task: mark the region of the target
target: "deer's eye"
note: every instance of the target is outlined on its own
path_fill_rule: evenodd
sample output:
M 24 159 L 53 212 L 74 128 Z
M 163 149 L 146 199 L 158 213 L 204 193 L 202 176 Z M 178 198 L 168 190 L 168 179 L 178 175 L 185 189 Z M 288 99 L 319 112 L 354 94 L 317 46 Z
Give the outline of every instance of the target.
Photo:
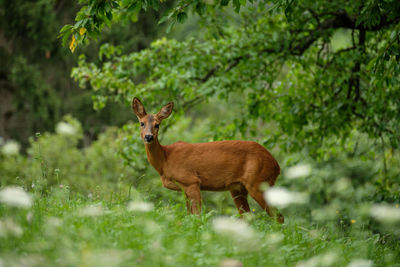
M 141 127 L 144 127 L 144 123 L 142 121 L 140 124 Z
M 155 128 L 158 129 L 159 128 L 159 124 L 155 124 Z

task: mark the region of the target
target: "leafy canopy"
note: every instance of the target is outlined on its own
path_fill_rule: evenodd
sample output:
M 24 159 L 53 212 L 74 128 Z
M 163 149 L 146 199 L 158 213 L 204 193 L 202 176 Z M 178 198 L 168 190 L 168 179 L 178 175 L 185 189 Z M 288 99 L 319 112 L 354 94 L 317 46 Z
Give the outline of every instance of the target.
M 81 56 L 78 68 L 73 69 L 72 75 L 83 87 L 87 81 L 93 89 L 96 108 L 103 108 L 107 99 L 128 103 L 133 95 L 143 95 L 147 102 L 153 103 L 173 99 L 182 110 L 216 95 L 226 100 L 233 94 L 240 94 L 244 104 L 243 110 L 234 121 L 232 130 L 246 135 L 248 128 L 253 128 L 260 122 L 273 122 L 277 128 L 268 132 L 269 139 L 264 142 L 279 142 L 288 150 L 300 149 L 306 146 L 316 151 L 325 143 L 338 144 L 337 137 L 344 143 L 355 130 L 385 142 L 389 141 L 392 147 L 398 147 L 400 128 L 398 122 L 400 116 L 399 59 L 400 1 L 289 1 L 285 0 L 252 2 L 243 0 L 201 1 L 184 0 L 176 2 L 174 6 L 159 22 L 184 22 L 190 13 L 199 15 L 201 24 L 205 27 L 204 34 L 196 38 L 188 38 L 184 41 L 163 38 L 153 42 L 150 48 L 141 51 L 123 55 L 114 47 L 107 45 L 99 53 L 106 58 L 101 65 L 86 62 L 85 57 Z M 65 43 L 72 36 L 73 45 L 84 42 L 99 35 L 103 27 L 128 17 L 137 17 L 139 10 L 158 9 L 160 2 L 147 0 L 101 1 L 87 1 L 77 16 L 75 25 L 65 25 L 61 32 Z M 239 15 L 231 16 L 227 7 L 230 3 Z

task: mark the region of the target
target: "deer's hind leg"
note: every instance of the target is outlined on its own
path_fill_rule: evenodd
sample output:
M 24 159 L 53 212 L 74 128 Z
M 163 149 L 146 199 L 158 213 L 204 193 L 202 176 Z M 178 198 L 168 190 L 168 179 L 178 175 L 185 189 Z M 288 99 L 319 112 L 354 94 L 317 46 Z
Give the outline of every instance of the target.
M 240 215 L 241 215 L 245 212 L 250 212 L 250 210 L 249 205 L 247 200 L 248 192 L 244 186 L 240 183 L 239 183 L 232 185 L 230 188 L 230 192 L 237 208 Z
M 259 185 L 251 185 L 253 186 L 246 187 L 246 188 L 255 201 L 260 205 L 262 209 L 266 211 L 269 216 L 274 217 L 275 217 L 279 224 L 284 222 L 284 217 L 280 213 L 276 211 L 276 209 L 271 208 L 265 200 L 262 193 L 259 188 Z

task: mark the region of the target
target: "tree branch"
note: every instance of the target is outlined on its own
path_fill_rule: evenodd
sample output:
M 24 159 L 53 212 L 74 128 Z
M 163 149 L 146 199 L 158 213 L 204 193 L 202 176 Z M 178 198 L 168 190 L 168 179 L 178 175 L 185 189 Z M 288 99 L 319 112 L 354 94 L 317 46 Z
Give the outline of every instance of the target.
M 204 83 L 210 79 L 215 73 L 215 72 L 219 70 L 221 66 L 219 65 L 216 66 L 210 70 L 208 72 L 203 78 L 196 78 L 194 79 L 201 81 L 199 82 Z
M 376 31 L 392 24 L 400 22 L 400 15 L 394 18 L 390 19 L 386 16 L 382 16 L 379 23 L 375 25 L 368 26 L 363 23 L 356 25 L 357 17 L 351 16 L 344 10 L 339 10 L 336 12 L 331 12 L 318 14 L 311 10 L 308 10 L 316 21 L 318 25 L 315 30 L 311 31 L 307 29 L 301 29 L 299 33 L 309 32 L 308 36 L 299 40 L 293 39 L 290 44 L 289 50 L 287 54 L 296 56 L 300 56 L 316 41 L 325 34 L 328 29 L 346 28 L 360 31 L 360 39 L 361 37 L 361 31 L 363 34 L 363 46 L 365 42 L 365 33 L 368 31 Z M 230 60 L 224 72 L 227 72 L 231 70 L 239 64 L 241 60 L 251 57 L 248 54 L 235 57 Z M 207 82 L 223 66 L 218 65 L 208 71 L 204 77 L 200 78 L 199 77 L 193 78 L 203 83 Z M 284 39 L 278 49 L 270 48 L 265 48 L 258 53 L 260 54 L 269 53 L 271 54 L 284 52 L 285 46 L 283 45 Z M 341 50 L 340 52 L 345 52 L 353 49 L 356 47 L 352 47 Z M 323 21 L 321 18 L 328 15 L 328 16 L 332 17 Z M 354 69 L 353 73 L 359 71 L 359 66 Z

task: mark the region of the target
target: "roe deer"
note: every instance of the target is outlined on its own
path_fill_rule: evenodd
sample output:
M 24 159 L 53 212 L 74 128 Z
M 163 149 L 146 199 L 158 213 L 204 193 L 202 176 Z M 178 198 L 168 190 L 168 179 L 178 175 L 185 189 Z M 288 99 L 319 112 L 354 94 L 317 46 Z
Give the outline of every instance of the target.
M 187 211 L 197 215 L 201 210 L 201 199 L 200 190 L 219 191 L 229 190 L 240 214 L 250 211 L 247 199 L 248 192 L 269 215 L 275 217 L 279 223 L 284 223 L 284 218 L 280 213 L 276 214 L 266 202 L 260 189 L 260 185 L 266 181 L 272 187 L 280 173 L 280 167 L 272 155 L 262 146 L 256 142 L 246 141 L 220 141 L 195 144 L 191 144 L 179 141 L 170 145 L 162 146 L 158 140 L 158 133 L 161 122 L 171 114 L 174 104 L 171 102 L 162 107 L 156 115 L 147 114 L 143 105 L 136 96 L 132 102 L 132 108 L 140 123 L 140 134 L 145 145 L 148 161 L 160 175 L 164 187 L 173 190 L 179 191 L 183 189 L 187 199 Z

